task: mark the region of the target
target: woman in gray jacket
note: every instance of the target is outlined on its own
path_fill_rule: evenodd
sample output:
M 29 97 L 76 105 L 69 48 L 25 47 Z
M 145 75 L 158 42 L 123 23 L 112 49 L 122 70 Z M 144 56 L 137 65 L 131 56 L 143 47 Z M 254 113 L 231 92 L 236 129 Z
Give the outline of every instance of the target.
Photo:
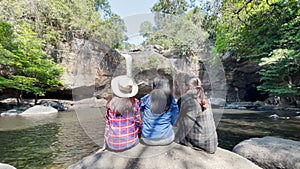
M 179 111 L 179 115 L 177 121 L 177 129 L 175 142 L 198 149 L 202 149 L 209 153 L 215 153 L 218 144 L 215 124 L 212 111 L 210 106 L 205 96 L 204 91 L 201 85 L 201 82 L 199 78 L 191 78 L 187 80 L 183 87 L 184 94 L 180 97 L 178 101 Z

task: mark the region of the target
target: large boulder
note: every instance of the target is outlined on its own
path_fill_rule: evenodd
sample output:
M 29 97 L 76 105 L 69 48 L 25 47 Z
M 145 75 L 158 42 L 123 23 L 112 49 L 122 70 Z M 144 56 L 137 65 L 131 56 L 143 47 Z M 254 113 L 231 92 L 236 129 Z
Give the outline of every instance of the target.
M 105 169 L 110 168 L 125 169 L 129 168 L 142 169 L 167 169 L 165 168 L 180 169 L 184 168 L 193 169 L 245 169 L 243 168 L 252 169 L 261 169 L 259 167 L 250 161 L 236 154 L 226 150 L 219 148 L 218 149 L 215 154 L 209 154 L 203 151 L 194 150 L 194 149 L 174 143 L 170 145 L 166 146 L 147 146 L 140 144 L 133 148 L 124 152 L 116 153 L 108 151 L 105 151 L 98 154 L 93 154 L 72 165 L 67 168 L 70 169 L 81 169 L 85 168 L 92 169 Z
M 252 138 L 248 140 L 243 141 L 234 147 L 233 151 L 250 160 L 257 164 L 263 168 L 268 169 L 274 169 L 272 168 L 281 169 L 300 169 L 300 142 L 291 140 L 267 136 L 262 138 Z
M 33 115 L 44 115 L 56 113 L 58 112 L 58 110 L 52 107 L 45 106 L 39 105 L 35 105 L 37 106 L 34 106 L 26 110 L 22 113 L 19 115 L 24 115 L 28 116 Z

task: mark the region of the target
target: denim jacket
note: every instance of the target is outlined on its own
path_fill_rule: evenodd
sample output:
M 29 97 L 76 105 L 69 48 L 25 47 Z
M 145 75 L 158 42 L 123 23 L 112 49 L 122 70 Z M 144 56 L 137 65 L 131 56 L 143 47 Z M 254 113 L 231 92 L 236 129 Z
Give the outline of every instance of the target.
M 151 112 L 150 107 L 151 109 L 151 99 L 149 94 L 141 98 L 140 104 L 142 120 L 142 137 L 151 140 L 155 140 L 164 139 L 172 136 L 174 133 L 172 126 L 176 122 L 178 115 L 179 110 L 178 107 L 177 103 L 174 97 L 172 97 L 172 101 L 169 109 L 161 114 L 156 114 Z

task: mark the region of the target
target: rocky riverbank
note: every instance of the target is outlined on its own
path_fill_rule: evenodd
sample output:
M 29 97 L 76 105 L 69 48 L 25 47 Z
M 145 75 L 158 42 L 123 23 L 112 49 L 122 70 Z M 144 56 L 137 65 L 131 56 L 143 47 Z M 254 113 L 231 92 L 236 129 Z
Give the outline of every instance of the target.
M 90 97 L 92 98 L 88 98 L 76 101 L 72 100 L 67 100 L 47 99 L 43 99 L 39 100 L 38 105 L 40 105 L 57 109 L 57 111 L 71 111 L 77 109 L 86 108 L 101 107 L 105 107 L 107 100 L 103 99 L 98 99 L 95 97 Z M 0 116 L 9 116 L 18 115 L 20 114 L 26 110 L 35 106 L 34 103 L 34 99 L 24 99 L 24 104 L 21 106 L 17 106 L 17 104 L 16 99 L 12 98 L 8 98 L 10 99 L 1 100 L 0 103 Z

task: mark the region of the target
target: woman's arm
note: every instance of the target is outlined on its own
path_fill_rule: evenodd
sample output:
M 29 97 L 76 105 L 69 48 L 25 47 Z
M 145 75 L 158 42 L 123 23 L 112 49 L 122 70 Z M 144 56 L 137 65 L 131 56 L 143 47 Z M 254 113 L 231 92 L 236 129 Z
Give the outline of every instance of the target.
M 135 123 L 136 127 L 140 128 L 139 129 L 139 133 L 140 132 L 142 127 L 141 112 L 140 114 L 141 107 L 139 102 L 136 98 L 134 109 L 135 115 Z
M 171 119 L 171 123 L 173 126 L 176 122 L 178 117 L 179 109 L 178 105 L 174 97 L 172 95 L 172 101 L 170 110 L 171 110 L 172 115 Z

